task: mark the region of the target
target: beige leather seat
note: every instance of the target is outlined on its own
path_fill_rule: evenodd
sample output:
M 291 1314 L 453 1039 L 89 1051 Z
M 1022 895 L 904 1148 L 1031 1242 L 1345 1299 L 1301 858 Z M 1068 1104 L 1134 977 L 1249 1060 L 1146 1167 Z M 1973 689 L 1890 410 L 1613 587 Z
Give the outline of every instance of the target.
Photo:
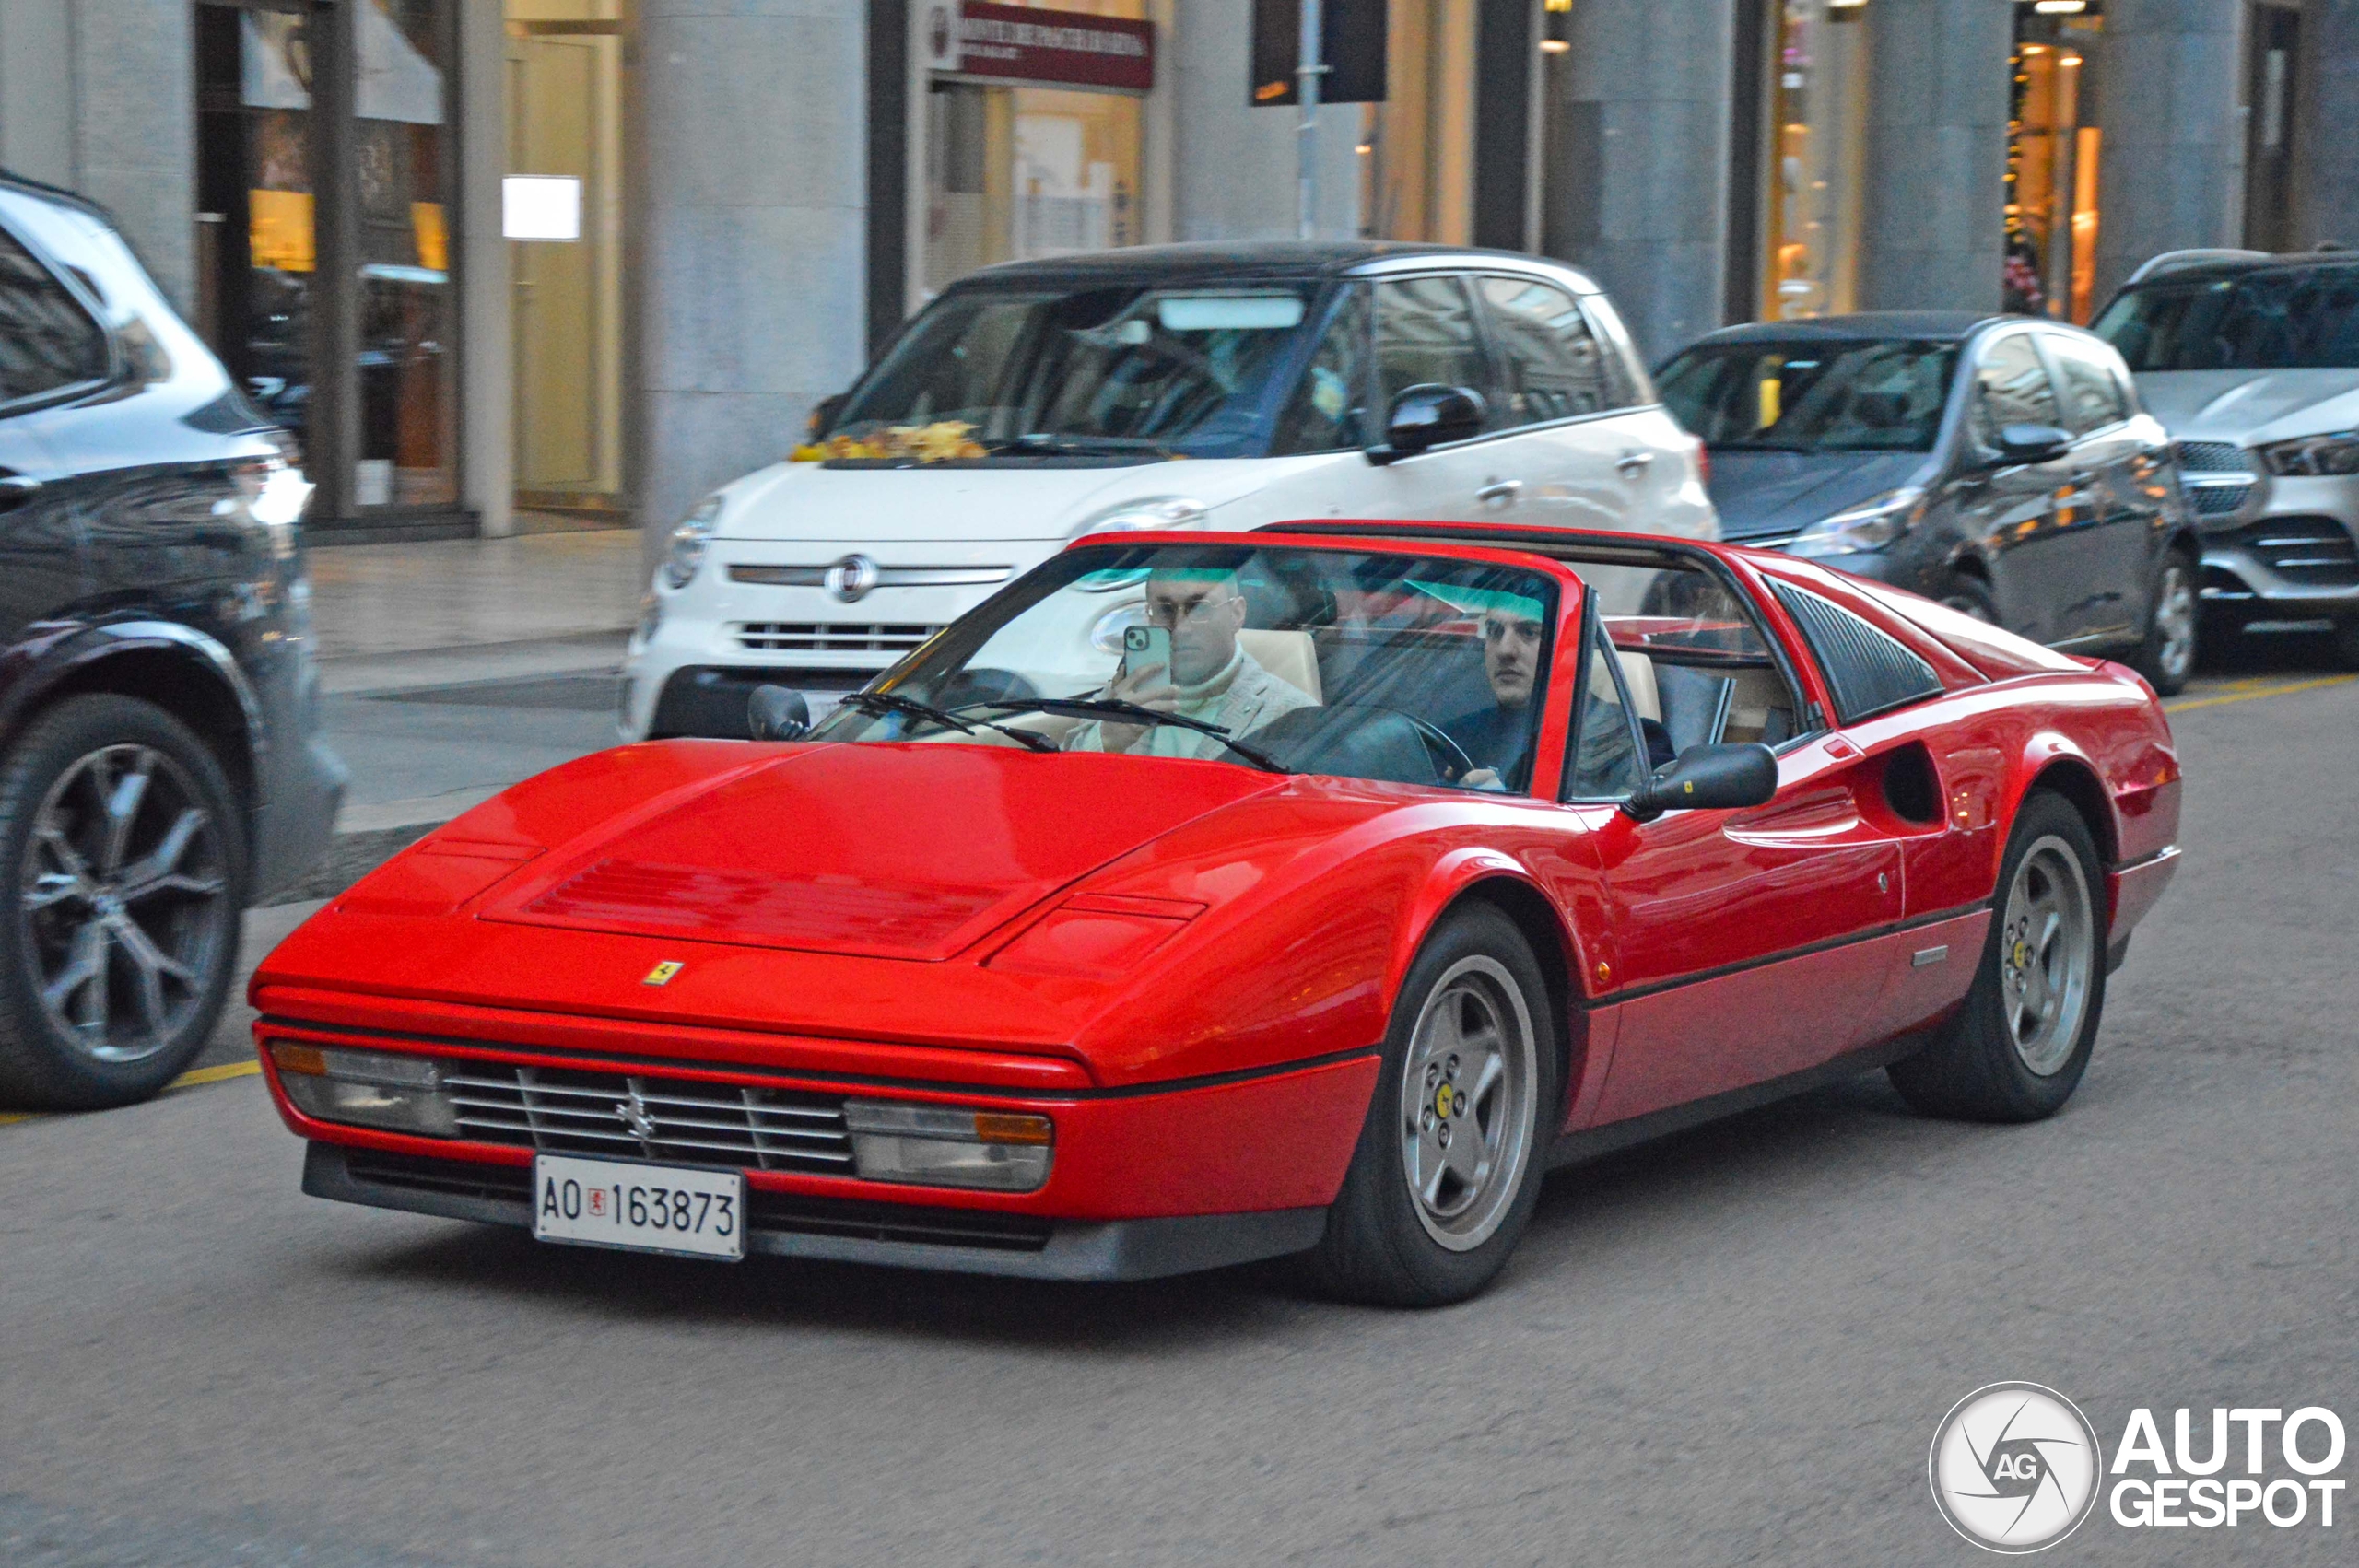
M 1652 661 L 1644 653 L 1616 649 L 1616 655 L 1624 681 L 1635 710 L 1639 717 L 1661 723 L 1662 718 L 1659 692 Z
M 1273 675 L 1305 693 L 1315 703 L 1323 703 L 1322 685 L 1311 633 L 1297 630 L 1240 629 L 1237 639 L 1243 651 Z

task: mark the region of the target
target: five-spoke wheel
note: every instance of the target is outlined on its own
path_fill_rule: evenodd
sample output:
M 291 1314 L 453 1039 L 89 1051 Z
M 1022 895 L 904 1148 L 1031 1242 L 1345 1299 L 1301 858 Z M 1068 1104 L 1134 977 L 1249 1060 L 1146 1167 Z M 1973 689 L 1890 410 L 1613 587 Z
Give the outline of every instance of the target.
M 1363 1133 L 1320 1245 L 1305 1260 L 1325 1289 L 1350 1299 L 1398 1305 L 1434 1305 L 1464 1299 L 1483 1288 L 1504 1265 L 1532 1211 L 1544 1165 L 1545 1141 L 1556 1122 L 1562 1044 L 1539 965 L 1522 931 L 1498 907 L 1470 898 L 1450 910 L 1430 932 L 1395 1000 L 1381 1071 Z
M 2060 794 L 2035 790 L 2019 808 L 2001 872 L 1991 923 L 1972 985 L 1958 1011 L 1913 1055 L 1888 1069 L 1895 1084 L 1917 1108 L 1931 1114 L 1999 1121 L 2030 1120 L 2051 1115 L 2070 1097 L 2085 1070 L 2101 1018 L 2105 982 L 2105 886 L 2095 840 L 2078 811 Z
M 1402 1083 L 1403 1173 L 1426 1233 L 1443 1247 L 1461 1251 L 1478 1246 L 1496 1230 L 1530 1152 L 1536 1049 L 1529 1010 L 1512 976 L 1494 958 L 1479 954 L 1460 959 L 1428 995 L 1416 1024 Z

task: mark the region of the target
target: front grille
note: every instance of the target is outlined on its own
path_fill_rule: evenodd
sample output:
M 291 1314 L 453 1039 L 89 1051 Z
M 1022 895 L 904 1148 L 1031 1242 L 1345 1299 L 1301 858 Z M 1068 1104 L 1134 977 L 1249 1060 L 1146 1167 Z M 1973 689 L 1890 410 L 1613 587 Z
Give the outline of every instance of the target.
M 2257 474 L 2249 451 L 2240 446 L 2228 442 L 2183 440 L 2174 443 L 2182 472 Z
M 2359 584 L 2359 552 L 2349 531 L 2333 519 L 2322 516 L 2268 517 L 2224 535 L 2213 535 L 2213 542 L 2241 545 L 2290 582 L 2309 586 L 2334 587 Z
M 740 647 L 761 651 L 906 653 L 917 648 L 942 629 L 939 626 L 909 624 L 852 623 L 738 623 L 734 631 Z
M 848 1199 L 822 1199 L 757 1190 L 748 1194 L 749 1229 L 755 1234 L 802 1234 L 866 1240 L 964 1246 L 1007 1251 L 1038 1251 L 1045 1246 L 1054 1227 L 1051 1221 L 1031 1215 Z M 342 1151 L 350 1176 L 370 1186 L 529 1205 L 533 1180 L 530 1168 L 355 1149 Z
M 588 1071 L 467 1061 L 444 1073 L 442 1083 L 457 1108 L 462 1137 L 551 1153 L 621 1155 L 716 1167 L 852 1174 L 852 1155 L 839 1096 L 724 1083 Z
M 2224 485 L 2187 485 L 2185 488 L 2198 516 L 2212 517 L 2230 515 L 2241 509 L 2255 487 L 2248 482 Z

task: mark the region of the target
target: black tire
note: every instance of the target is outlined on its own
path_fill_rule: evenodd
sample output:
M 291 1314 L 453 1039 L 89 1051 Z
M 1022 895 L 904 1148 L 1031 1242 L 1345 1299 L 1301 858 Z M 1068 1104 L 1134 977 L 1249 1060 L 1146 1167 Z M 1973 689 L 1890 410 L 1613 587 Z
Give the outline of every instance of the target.
M 94 1109 L 128 1104 L 158 1094 L 201 1050 L 217 1024 L 235 967 L 248 865 L 241 813 L 219 762 L 186 726 L 150 702 L 96 693 L 69 698 L 37 718 L 0 767 L 0 886 L 16 890 L 0 917 L 0 1102 L 42 1109 Z
M 2002 626 L 1997 603 L 1989 587 L 1978 578 L 1961 573 L 1953 573 L 1942 581 L 1937 593 L 1932 595 L 1941 603 L 1993 626 Z
M 2199 591 L 2200 568 L 2196 561 L 2180 549 L 2166 553 L 2157 569 L 2143 639 L 2129 661 L 2160 696 L 2173 696 L 2182 690 L 2195 671 L 2200 657 L 2202 619 Z
M 1538 1194 L 1560 1110 L 1561 1043 L 1539 965 L 1519 928 L 1493 905 L 1472 901 L 1452 910 L 1430 935 L 1406 977 L 1388 1030 L 1383 1063 L 1356 1150 L 1320 1245 L 1302 1259 L 1316 1285 L 1335 1297 L 1372 1305 L 1431 1307 L 1464 1300 L 1484 1289 L 1504 1267 L 1527 1224 Z M 1478 1015 L 1488 1006 L 1507 1026 L 1529 1029 L 1528 1116 L 1504 1110 L 1505 1099 L 1474 1102 L 1460 1092 L 1451 1121 L 1418 1125 L 1406 1116 L 1404 1080 L 1428 1013 L 1449 1008 L 1456 999 Z M 1413 1193 L 1409 1167 L 1413 1142 L 1420 1159 L 1449 1163 L 1430 1146 L 1438 1129 L 1446 1152 L 1451 1126 L 1461 1129 L 1461 1156 L 1488 1148 L 1495 1125 L 1499 1136 L 1490 1182 L 1474 1184 L 1461 1232 L 1443 1242 L 1449 1222 Z M 1503 1108 L 1497 1125 L 1482 1119 L 1485 1106 Z M 1508 1037 L 1501 1061 L 1522 1049 Z M 1427 1118 L 1432 1112 L 1420 1087 L 1418 1106 Z M 1428 1026 L 1426 1044 L 1439 1037 Z
M 1887 1069 L 1895 1089 L 1923 1114 L 1990 1122 L 2023 1122 L 2051 1117 L 2070 1099 L 2086 1069 L 2102 1018 L 2106 977 L 2106 934 L 2108 919 L 2103 866 L 2087 826 L 2076 810 L 2057 793 L 2035 790 L 2018 811 L 1994 895 L 1992 920 L 1970 989 L 1961 1007 L 1923 1050 Z M 2067 870 L 2054 855 L 2060 852 L 2076 865 L 2085 898 L 2083 930 L 2077 937 L 2082 991 L 2076 1024 L 2067 1040 L 2060 1026 L 2045 1043 L 2053 1059 L 2030 1061 L 2009 1015 L 2009 963 L 2025 955 L 2013 946 L 2021 933 L 2011 929 L 2011 898 L 2025 862 L 2037 850 L 2042 858 L 2033 872 Z

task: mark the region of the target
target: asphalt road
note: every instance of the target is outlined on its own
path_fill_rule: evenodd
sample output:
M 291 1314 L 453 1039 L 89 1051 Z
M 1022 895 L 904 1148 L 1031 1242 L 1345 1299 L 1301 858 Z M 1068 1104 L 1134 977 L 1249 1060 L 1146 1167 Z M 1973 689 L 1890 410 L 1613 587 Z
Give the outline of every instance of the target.
M 0 1556 L 9 1567 L 441 1564 L 1012 1563 L 1919 1564 L 1987 1561 L 1938 1518 L 1925 1486 L 1926 1448 L 1944 1410 L 1980 1384 L 2030 1378 L 2079 1400 L 2110 1450 L 2132 1407 L 2224 1406 L 2330 1406 L 2359 1426 L 2353 946 L 2359 685 L 2269 660 L 2209 682 L 2176 715 L 2188 776 L 2185 870 L 2113 981 L 2099 1052 L 2074 1104 L 2049 1124 L 1998 1129 L 1920 1120 L 1873 1078 L 1555 1175 L 1508 1275 L 1476 1303 L 1421 1316 L 1341 1307 L 1302 1296 L 1268 1269 L 1138 1287 L 1061 1288 L 756 1261 L 734 1269 L 539 1246 L 521 1236 L 303 1199 L 299 1155 L 251 1076 L 205 1082 L 126 1112 L 0 1125 Z M 2334 1527 L 2127 1530 L 2099 1514 L 2044 1562 L 2348 1563 L 2350 1493 Z

